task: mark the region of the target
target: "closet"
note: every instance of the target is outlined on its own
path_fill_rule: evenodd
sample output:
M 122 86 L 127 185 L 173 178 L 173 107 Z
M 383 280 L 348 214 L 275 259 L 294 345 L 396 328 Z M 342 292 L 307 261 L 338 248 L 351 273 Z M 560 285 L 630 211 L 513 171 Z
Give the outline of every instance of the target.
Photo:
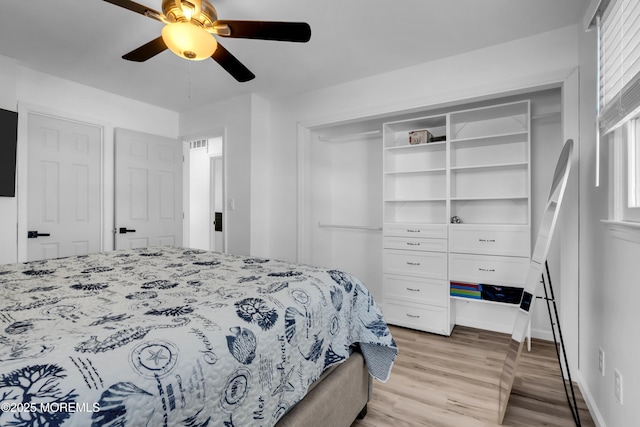
M 554 164 L 562 146 L 561 112 L 561 90 L 557 88 L 435 108 L 427 108 L 314 127 L 302 151 L 303 187 L 302 262 L 345 270 L 361 279 L 372 292 L 388 323 L 445 335 L 457 324 L 511 333 L 517 307 L 500 293 L 516 291 L 523 286 L 531 252 L 531 234 L 537 232 Z M 546 339 L 550 332 L 546 312 L 533 313 L 532 334 Z M 551 266 L 559 259 L 557 249 L 550 257 Z
M 305 149 L 304 177 L 303 181 L 305 209 L 303 252 L 300 262 L 343 270 L 359 278 L 371 291 L 376 299 L 382 300 L 382 213 L 380 208 L 382 201 L 382 176 L 380 172 L 382 151 L 382 135 L 380 127 L 367 121 L 336 125 L 312 130 L 310 143 Z

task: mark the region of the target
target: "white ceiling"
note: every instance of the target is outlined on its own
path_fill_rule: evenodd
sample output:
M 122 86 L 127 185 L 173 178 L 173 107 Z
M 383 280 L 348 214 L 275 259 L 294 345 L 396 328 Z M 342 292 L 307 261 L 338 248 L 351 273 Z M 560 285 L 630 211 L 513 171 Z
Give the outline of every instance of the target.
M 159 36 L 163 24 L 159 22 L 100 0 L 4 0 L 0 22 L 0 54 L 17 59 L 18 63 L 33 69 L 173 110 L 181 111 L 247 93 L 254 93 L 267 97 L 275 97 L 316 89 L 410 66 L 581 22 L 588 0 L 267 0 L 212 0 L 220 19 L 235 19 L 309 22 L 312 29 L 311 41 L 305 44 L 243 39 L 217 38 L 221 43 L 257 76 L 249 83 L 238 83 L 213 61 L 190 62 L 166 51 L 144 63 L 135 63 L 121 59 L 122 55 Z M 160 12 L 162 0 L 139 0 L 142 4 Z

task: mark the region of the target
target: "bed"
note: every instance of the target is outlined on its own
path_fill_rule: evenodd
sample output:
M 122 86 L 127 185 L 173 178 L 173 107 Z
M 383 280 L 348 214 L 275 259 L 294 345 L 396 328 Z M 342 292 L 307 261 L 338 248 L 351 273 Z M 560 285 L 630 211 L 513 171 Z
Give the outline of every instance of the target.
M 272 260 L 173 247 L 156 247 L 0 266 L 0 426 L 225 426 L 274 426 L 350 425 L 356 416 L 364 416 L 372 377 L 386 382 L 398 350 L 373 297 L 362 283 L 344 272 Z

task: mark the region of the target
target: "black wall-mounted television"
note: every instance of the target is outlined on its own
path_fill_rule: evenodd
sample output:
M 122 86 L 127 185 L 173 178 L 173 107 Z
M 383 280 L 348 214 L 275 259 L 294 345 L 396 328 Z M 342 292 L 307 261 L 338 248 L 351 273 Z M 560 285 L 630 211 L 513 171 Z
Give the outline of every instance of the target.
M 0 197 L 15 197 L 16 181 L 16 162 L 17 140 L 18 113 L 16 112 L 0 109 Z

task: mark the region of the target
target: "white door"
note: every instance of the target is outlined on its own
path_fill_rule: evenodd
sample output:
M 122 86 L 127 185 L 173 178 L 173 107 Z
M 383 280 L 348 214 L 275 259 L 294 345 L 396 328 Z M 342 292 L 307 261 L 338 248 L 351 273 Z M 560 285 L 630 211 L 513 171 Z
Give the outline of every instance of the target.
M 182 246 L 182 224 L 183 220 L 182 207 L 182 144 L 174 139 L 123 129 L 115 129 L 115 249 L 123 249 L 153 246 Z
M 102 219 L 101 172 L 102 132 L 100 127 L 32 113 L 28 113 L 27 168 L 27 260 L 37 260 L 99 252 L 101 248 L 101 225 Z

